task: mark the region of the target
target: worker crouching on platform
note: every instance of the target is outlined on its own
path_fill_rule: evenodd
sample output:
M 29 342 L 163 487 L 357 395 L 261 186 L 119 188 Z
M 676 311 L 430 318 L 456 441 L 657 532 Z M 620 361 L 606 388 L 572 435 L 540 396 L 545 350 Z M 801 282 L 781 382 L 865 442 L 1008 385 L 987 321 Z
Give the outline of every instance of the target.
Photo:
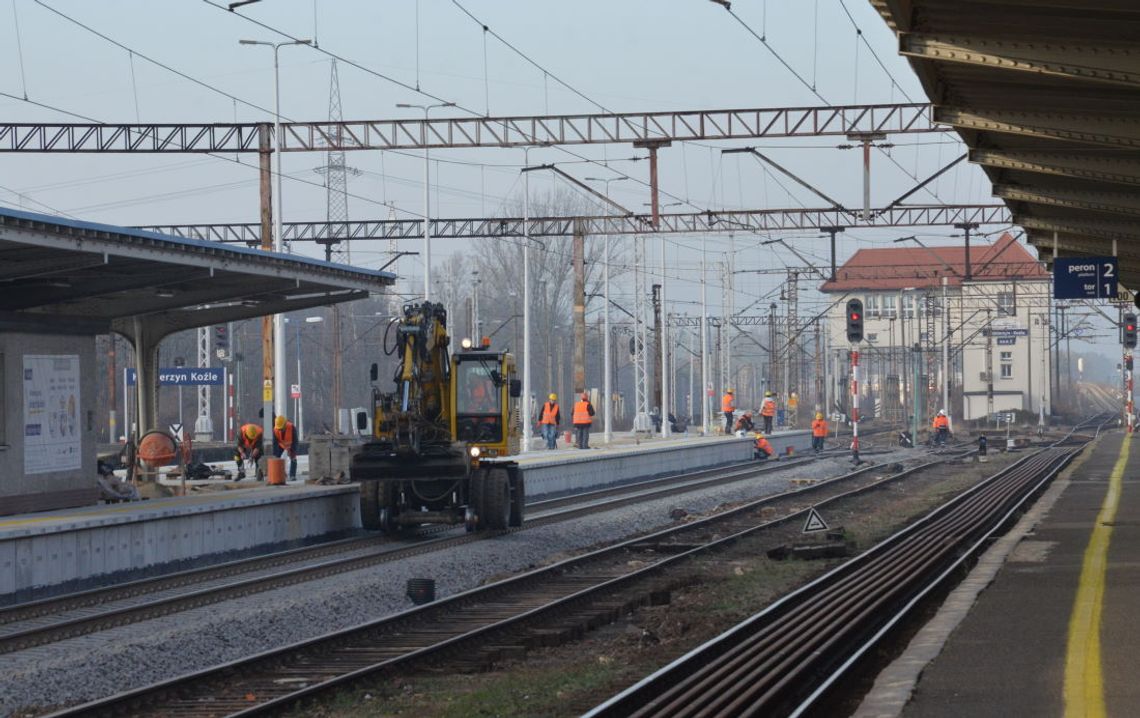
M 580 399 L 574 406 L 572 420 L 576 434 L 576 444 L 578 449 L 588 449 L 589 434 L 592 423 L 592 418 L 595 414 L 595 410 L 591 403 L 587 392 L 582 392 Z
M 245 461 L 254 463 L 257 481 L 264 479 L 259 461 L 263 455 L 263 429 L 258 425 L 250 423 L 242 425 L 237 435 L 234 459 L 237 463 L 237 480 L 245 479 Z
M 287 454 L 290 460 L 289 473 L 289 479 L 293 481 L 296 477 L 297 462 L 296 445 L 296 426 L 284 416 L 277 416 L 274 423 L 274 457 L 281 457 Z
M 753 432 L 755 428 L 751 412 L 744 412 L 740 418 L 735 421 L 734 428 L 734 432 Z M 737 434 L 743 436 L 746 434 Z
M 828 424 L 821 412 L 817 412 L 811 425 L 812 433 L 812 448 L 818 455 L 824 448 L 824 441 L 828 433 Z
M 775 451 L 762 432 L 755 432 L 754 458 L 758 460 L 766 460 L 775 455 Z

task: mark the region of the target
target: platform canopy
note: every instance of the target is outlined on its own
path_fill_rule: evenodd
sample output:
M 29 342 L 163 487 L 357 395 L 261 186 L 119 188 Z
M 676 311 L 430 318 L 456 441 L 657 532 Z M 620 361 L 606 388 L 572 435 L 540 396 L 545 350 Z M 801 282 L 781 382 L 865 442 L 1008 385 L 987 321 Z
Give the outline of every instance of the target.
M 869 0 L 898 36 L 900 53 L 908 58 L 934 107 L 934 121 L 951 125 L 969 146 L 969 160 L 982 166 L 994 185 L 994 195 L 1003 199 L 1046 261 L 1051 260 L 1055 237 L 1058 256 L 1112 256 L 1115 241 L 1123 283 L 1133 289 L 1140 287 L 1140 129 L 1140 1 L 1135 0 Z
M 113 330 L 132 338 L 141 319 L 154 340 L 180 330 L 360 299 L 393 284 L 396 274 L 356 268 L 297 256 L 162 235 L 157 233 L 78 221 L 0 208 L 0 331 L 27 328 L 29 324 L 60 333 L 105 333 Z

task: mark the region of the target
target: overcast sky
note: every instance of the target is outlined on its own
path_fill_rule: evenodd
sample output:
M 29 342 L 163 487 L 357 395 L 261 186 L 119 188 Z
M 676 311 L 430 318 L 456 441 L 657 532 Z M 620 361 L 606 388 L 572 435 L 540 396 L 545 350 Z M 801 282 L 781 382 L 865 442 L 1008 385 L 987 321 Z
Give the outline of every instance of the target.
M 282 41 L 288 36 L 315 39 L 321 48 L 285 47 L 280 51 L 281 112 L 289 120 L 328 119 L 331 54 L 344 58 L 338 65 L 344 119 L 422 117 L 421 110 L 396 109 L 396 103 L 455 102 L 459 107 L 433 110 L 433 116 L 566 114 L 587 112 L 712 109 L 926 101 L 908 66 L 896 53 L 896 40 L 866 0 L 736 0 L 730 13 L 710 0 L 578 0 L 574 2 L 481 0 L 262 0 L 229 13 L 223 0 L 142 1 L 10 0 L 0 14 L 0 109 L 7 122 L 219 122 L 272 120 L 273 50 L 239 45 L 239 39 Z M 117 224 L 249 222 L 257 219 L 257 176 L 254 156 L 4 154 L 0 156 L 0 204 Z M 752 143 L 691 142 L 661 150 L 660 184 L 667 210 L 819 206 L 821 201 L 784 178 L 771 175 L 750 155 L 721 155 L 720 149 Z M 505 213 L 521 196 L 521 149 L 433 151 L 433 217 L 484 216 Z M 422 156 L 412 152 L 349 152 L 347 162 L 362 173 L 350 179 L 350 219 L 422 215 Z M 760 144 L 773 158 L 846 205 L 862 203 L 861 153 L 837 149 L 838 137 L 813 140 L 773 140 Z M 538 149 L 530 153 L 531 164 L 554 162 L 578 178 L 630 176 L 635 179 L 610 183 L 613 198 L 636 212 L 649 200 L 643 151 L 624 145 Z M 892 136 L 895 147 L 873 156 L 872 206 L 882 206 L 965 150 L 955 135 Z M 327 214 L 320 153 L 285 155 L 284 220 L 323 220 Z M 910 202 L 994 202 L 982 171 L 962 163 Z M 792 254 L 750 235 L 735 238 L 737 270 L 801 264 Z M 693 297 L 697 279 L 690 249 L 700 238 L 669 237 L 670 275 L 677 298 Z M 906 233 L 951 242 L 952 228 L 848 231 L 841 239 L 841 259 L 863 246 L 881 246 Z M 737 307 L 775 288 L 776 277 L 741 274 Z M 386 242 L 353 246 L 353 259 L 372 268 L 386 262 Z M 786 232 L 814 260 L 825 261 L 825 243 Z M 532 192 L 543 192 L 557 182 L 549 173 L 532 173 Z M 455 252 L 460 242 L 438 241 L 434 252 Z M 400 264 L 403 273 L 419 274 L 418 258 Z M 713 252 L 727 249 L 727 237 L 711 237 Z

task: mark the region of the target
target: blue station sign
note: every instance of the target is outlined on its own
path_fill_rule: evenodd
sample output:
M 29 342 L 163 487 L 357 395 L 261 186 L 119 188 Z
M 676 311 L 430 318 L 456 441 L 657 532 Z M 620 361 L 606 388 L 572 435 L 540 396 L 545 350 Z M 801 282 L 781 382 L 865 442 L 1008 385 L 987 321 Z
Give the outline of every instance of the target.
M 1115 300 L 1117 296 L 1118 263 L 1116 257 L 1084 257 L 1080 258 L 1057 258 L 1053 266 L 1053 298 L 1058 299 L 1104 299 Z
M 211 367 L 170 367 L 158 369 L 158 383 L 162 386 L 222 385 L 224 381 L 224 369 Z M 128 368 L 126 380 L 129 387 L 137 384 L 137 371 L 133 368 Z

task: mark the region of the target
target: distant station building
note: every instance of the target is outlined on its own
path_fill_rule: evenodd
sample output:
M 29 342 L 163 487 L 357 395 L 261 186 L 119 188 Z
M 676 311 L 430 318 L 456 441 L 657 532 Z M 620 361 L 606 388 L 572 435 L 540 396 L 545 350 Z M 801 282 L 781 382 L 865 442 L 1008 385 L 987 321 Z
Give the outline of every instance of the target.
M 847 300 L 856 297 L 864 302 L 865 336 L 860 355 L 861 413 L 899 422 L 913 415 L 916 389 L 920 424 L 944 407 L 955 419 L 978 420 L 996 412 L 1020 411 L 1050 414 L 1052 364 L 1049 325 L 1051 274 L 1007 232 L 995 244 L 971 246 L 968 266 L 965 246 L 918 246 L 860 249 L 819 288 L 833 300 L 827 322 L 831 376 L 838 378 L 831 393 L 840 409 L 848 406 L 850 389 L 844 307 Z M 943 347 L 947 354 L 950 406 L 943 407 Z

